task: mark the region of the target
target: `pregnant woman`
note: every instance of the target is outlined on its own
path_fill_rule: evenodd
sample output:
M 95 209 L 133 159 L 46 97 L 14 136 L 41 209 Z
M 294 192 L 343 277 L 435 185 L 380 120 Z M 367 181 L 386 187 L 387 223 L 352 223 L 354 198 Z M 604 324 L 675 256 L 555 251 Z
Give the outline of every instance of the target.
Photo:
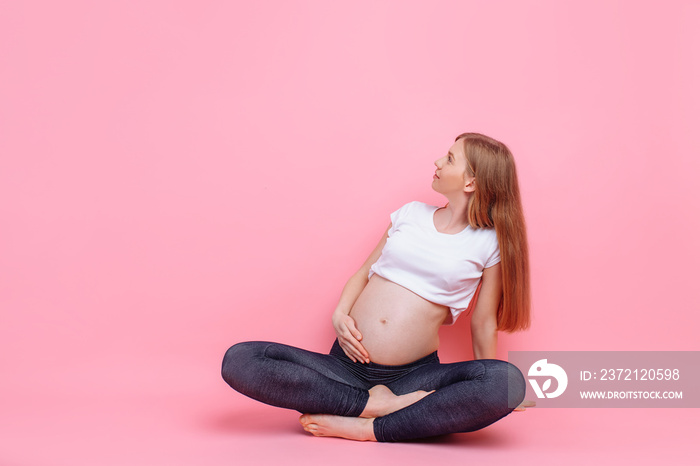
M 222 367 L 223 379 L 238 392 L 265 403 L 299 411 L 302 428 L 316 436 L 333 436 L 357 440 L 396 441 L 478 430 L 532 403 L 523 401 L 526 385 L 521 371 L 511 363 L 496 359 L 497 332 L 525 330 L 530 326 L 529 260 L 524 218 L 513 156 L 505 144 L 478 133 L 460 134 L 447 153 L 436 161 L 432 188 L 446 197 L 448 204 L 440 208 L 416 201 L 407 203 L 391 214 L 391 223 L 369 258 L 346 284 L 331 318 L 337 337 L 328 355 L 276 343 L 259 341 L 238 343 L 227 350 Z M 470 315 L 474 360 L 447 364 L 440 363 L 437 354 L 440 325 L 452 325 L 464 310 Z

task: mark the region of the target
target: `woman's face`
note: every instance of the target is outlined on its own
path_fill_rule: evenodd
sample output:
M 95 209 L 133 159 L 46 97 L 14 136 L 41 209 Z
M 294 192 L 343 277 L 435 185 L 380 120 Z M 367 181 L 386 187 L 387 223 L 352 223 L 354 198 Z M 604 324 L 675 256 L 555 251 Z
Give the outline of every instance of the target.
M 457 192 L 464 192 L 468 193 L 474 191 L 473 177 L 466 176 L 467 166 L 467 161 L 463 149 L 464 141 L 458 140 L 451 147 L 446 155 L 434 162 L 437 168 L 433 180 L 432 186 L 434 190 L 440 193 L 445 194 Z

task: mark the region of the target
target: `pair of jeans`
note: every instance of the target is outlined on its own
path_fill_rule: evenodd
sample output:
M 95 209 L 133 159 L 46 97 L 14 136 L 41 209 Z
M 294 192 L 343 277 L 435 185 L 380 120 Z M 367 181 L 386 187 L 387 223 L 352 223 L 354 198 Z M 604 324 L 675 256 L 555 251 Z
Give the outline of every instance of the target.
M 329 354 L 321 354 L 282 344 L 258 341 L 238 343 L 226 352 L 222 366 L 222 377 L 236 391 L 264 403 L 309 414 L 328 414 L 357 417 L 362 413 L 369 398 L 369 389 L 376 385 L 385 385 L 397 396 L 419 390 L 436 391 L 409 406 L 374 420 L 374 433 L 377 441 L 400 441 L 460 432 L 469 432 L 482 429 L 507 415 L 524 400 L 526 384 L 522 372 L 510 362 L 493 359 L 485 359 L 445 364 L 441 364 L 436 352 L 406 365 L 390 365 L 353 363 L 345 354 L 336 339 Z

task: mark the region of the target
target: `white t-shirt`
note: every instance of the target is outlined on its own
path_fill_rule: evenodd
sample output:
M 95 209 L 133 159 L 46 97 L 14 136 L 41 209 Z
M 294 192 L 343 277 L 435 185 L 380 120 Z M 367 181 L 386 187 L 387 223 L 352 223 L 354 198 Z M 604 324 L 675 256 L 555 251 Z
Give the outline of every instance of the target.
M 392 225 L 388 232 L 388 237 L 380 258 L 371 266 L 368 278 L 375 273 L 382 277 L 406 288 L 429 301 L 450 307 L 450 314 L 443 324 L 450 325 L 454 324 L 460 314 L 468 307 L 481 278 L 483 269 L 497 264 L 500 260 L 500 252 L 495 228 L 473 228 L 469 226 L 461 232 L 456 234 L 441 233 L 436 229 L 433 219 L 434 213 L 439 207 L 413 200 L 391 214 Z

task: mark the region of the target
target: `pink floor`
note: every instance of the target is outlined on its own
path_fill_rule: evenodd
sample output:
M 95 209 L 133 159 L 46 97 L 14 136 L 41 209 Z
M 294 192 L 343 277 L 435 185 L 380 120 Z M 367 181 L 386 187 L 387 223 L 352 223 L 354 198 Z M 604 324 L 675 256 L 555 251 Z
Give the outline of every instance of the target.
M 217 368 L 193 363 L 188 367 L 172 362 L 153 371 L 153 362 L 142 361 L 142 366 L 97 368 L 98 364 L 82 362 L 36 373 L 24 372 L 4 381 L 0 435 L 0 466 L 153 465 L 179 465 L 316 464 L 353 465 L 368 459 L 389 464 L 430 464 L 437 459 L 442 464 L 462 464 L 465 460 L 482 464 L 530 464 L 538 466 L 560 464 L 698 464 L 697 443 L 698 410 L 693 409 L 531 409 L 521 413 L 515 412 L 493 425 L 474 433 L 452 435 L 420 442 L 381 444 L 312 437 L 299 427 L 296 413 L 259 404 L 234 392 L 218 377 Z

